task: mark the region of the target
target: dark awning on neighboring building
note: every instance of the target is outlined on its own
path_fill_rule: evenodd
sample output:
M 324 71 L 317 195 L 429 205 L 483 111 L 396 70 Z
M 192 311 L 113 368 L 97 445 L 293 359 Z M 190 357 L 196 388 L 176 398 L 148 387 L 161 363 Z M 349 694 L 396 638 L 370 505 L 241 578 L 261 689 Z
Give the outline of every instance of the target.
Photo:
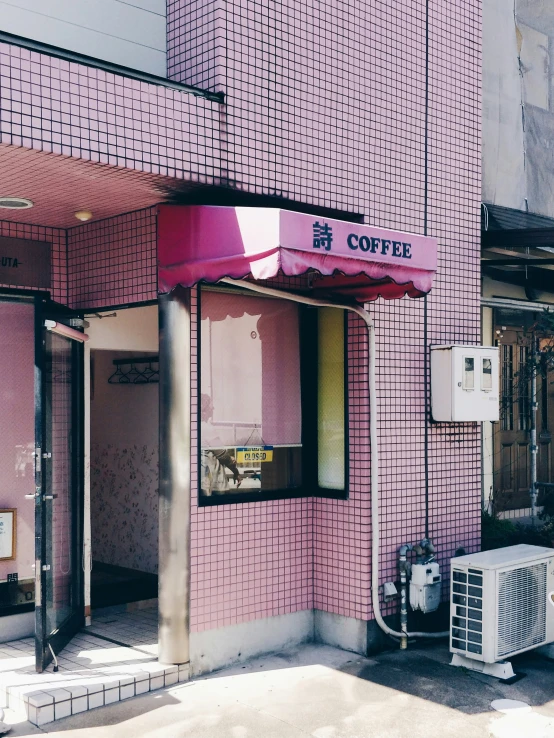
M 484 203 L 482 207 L 482 272 L 493 279 L 523 286 L 528 289 L 554 291 L 554 218 L 509 208 Z

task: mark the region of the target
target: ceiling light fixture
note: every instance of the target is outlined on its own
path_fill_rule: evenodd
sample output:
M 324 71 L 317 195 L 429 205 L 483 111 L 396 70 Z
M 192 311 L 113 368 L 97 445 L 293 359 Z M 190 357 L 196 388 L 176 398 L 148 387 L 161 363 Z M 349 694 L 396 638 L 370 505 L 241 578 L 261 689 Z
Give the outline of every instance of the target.
M 34 203 L 30 200 L 25 198 L 15 197 L 10 197 L 8 196 L 4 197 L 0 196 L 0 208 L 7 209 L 12 209 L 16 210 L 33 208 Z
M 93 216 L 92 212 L 88 210 L 79 210 L 74 213 L 75 218 L 81 221 L 85 222 L 91 220 Z

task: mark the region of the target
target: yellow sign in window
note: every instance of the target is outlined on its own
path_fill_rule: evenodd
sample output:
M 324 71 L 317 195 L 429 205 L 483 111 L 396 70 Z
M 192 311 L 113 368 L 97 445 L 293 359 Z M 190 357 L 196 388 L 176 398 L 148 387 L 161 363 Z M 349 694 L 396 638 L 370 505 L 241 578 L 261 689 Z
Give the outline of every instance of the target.
M 269 462 L 273 461 L 273 446 L 265 446 L 263 447 L 237 448 L 236 451 L 236 460 L 238 464 L 244 464 L 258 462 Z

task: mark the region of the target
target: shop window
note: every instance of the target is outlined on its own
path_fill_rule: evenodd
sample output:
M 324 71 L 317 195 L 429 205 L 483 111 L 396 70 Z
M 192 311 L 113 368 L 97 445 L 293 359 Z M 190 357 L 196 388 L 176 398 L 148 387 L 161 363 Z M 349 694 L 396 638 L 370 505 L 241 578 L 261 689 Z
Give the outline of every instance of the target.
M 334 308 L 321 308 L 318 312 L 318 423 L 317 427 L 318 437 L 318 484 L 321 489 L 345 489 L 345 440 L 346 435 L 345 420 L 345 319 L 342 311 Z
M 291 301 L 228 291 L 202 289 L 200 304 L 200 449 L 199 502 L 204 505 L 316 495 L 345 498 L 347 494 L 345 324 L 344 312 L 333 308 L 307 308 Z

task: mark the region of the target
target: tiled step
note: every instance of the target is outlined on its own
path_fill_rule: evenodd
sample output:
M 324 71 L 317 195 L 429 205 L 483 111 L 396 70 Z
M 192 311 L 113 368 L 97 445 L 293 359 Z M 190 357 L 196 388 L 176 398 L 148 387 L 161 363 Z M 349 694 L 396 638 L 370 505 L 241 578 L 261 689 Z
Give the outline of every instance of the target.
M 108 611 L 93 615 L 93 625 L 75 636 L 58 656 L 59 671 L 55 672 L 52 663 L 42 675 L 35 672 L 34 640 L 29 638 L 0 644 L 0 706 L 13 709 L 39 727 L 58 719 L 123 700 L 189 679 L 189 667 L 160 664 L 157 660 L 157 612 L 155 607 L 134 612 L 116 612 Z
M 61 718 L 120 701 L 168 686 L 181 681 L 187 681 L 189 677 L 188 665 L 183 666 L 165 665 L 155 662 L 145 662 L 123 668 L 119 666 L 112 669 L 112 676 L 108 673 L 101 676 L 94 676 L 90 670 L 79 673 L 68 673 L 60 672 L 56 674 L 25 676 L 11 672 L 4 672 L 0 678 L 0 696 L 5 706 L 19 713 L 24 713 L 27 719 L 35 725 L 41 726 Z M 42 677 L 48 676 L 48 682 Z

